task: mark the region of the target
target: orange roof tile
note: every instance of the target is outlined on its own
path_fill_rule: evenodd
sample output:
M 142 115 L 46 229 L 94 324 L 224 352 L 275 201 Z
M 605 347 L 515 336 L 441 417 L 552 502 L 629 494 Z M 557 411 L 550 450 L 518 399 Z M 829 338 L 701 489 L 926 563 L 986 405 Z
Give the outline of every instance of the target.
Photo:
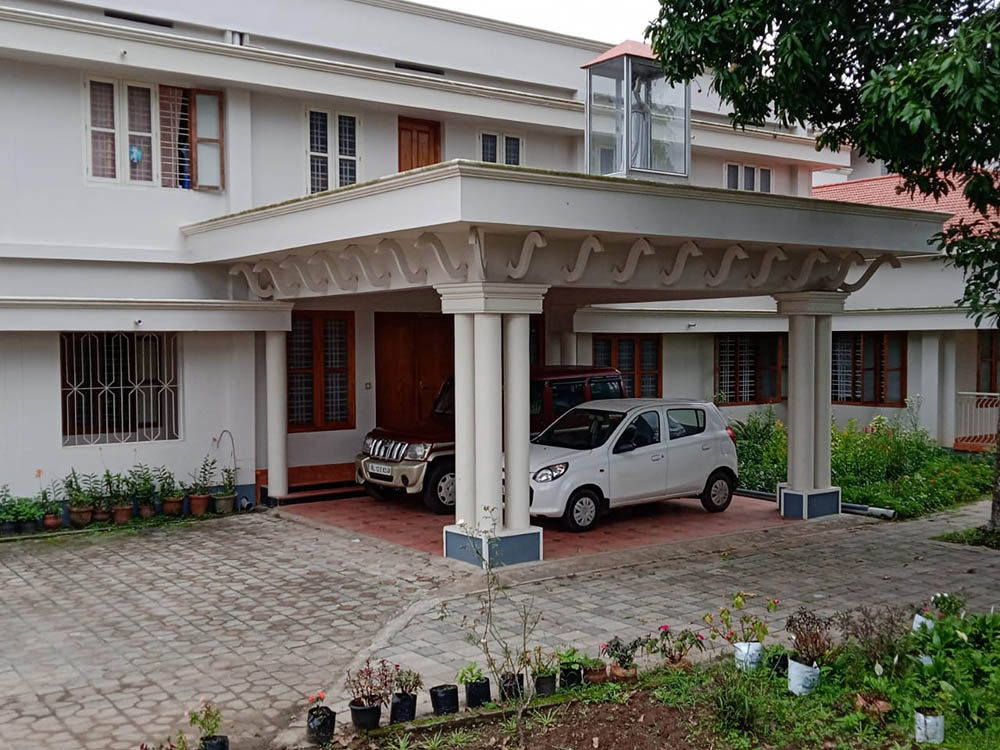
M 961 190 L 954 190 L 938 201 L 918 194 L 911 198 L 907 193 L 898 193 L 897 188 L 902 182 L 902 178 L 897 175 L 853 180 L 812 187 L 812 197 L 820 199 L 880 206 L 909 208 L 950 213 L 954 219 L 964 218 L 970 222 L 980 216 L 968 204 Z
M 643 42 L 631 40 L 626 40 L 620 44 L 609 49 L 593 60 L 582 66 L 582 68 L 588 68 L 611 59 L 627 55 L 637 57 L 655 60 L 656 58 L 651 47 Z

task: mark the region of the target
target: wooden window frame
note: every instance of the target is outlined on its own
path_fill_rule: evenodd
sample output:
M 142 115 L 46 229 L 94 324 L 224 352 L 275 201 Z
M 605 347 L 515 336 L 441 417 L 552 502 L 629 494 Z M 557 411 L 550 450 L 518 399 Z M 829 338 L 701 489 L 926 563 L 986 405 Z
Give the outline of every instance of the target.
M 347 430 L 356 429 L 355 356 L 355 317 L 352 311 L 307 310 L 309 311 L 292 311 L 293 318 L 307 318 L 311 319 L 312 348 L 313 421 L 309 424 L 292 424 L 289 420 L 286 431 L 293 433 Z M 343 320 L 347 325 L 347 362 L 344 370 L 347 376 L 347 420 L 338 422 L 328 422 L 323 419 L 325 411 L 325 396 L 324 377 L 327 371 L 323 364 L 323 322 L 330 319 Z M 286 358 L 286 374 L 305 374 L 304 370 L 297 368 L 293 371 Z
M 976 370 L 977 392 L 984 393 L 995 393 L 1000 392 L 1000 330 L 993 330 L 979 329 L 977 333 L 977 349 Z M 990 382 L 984 385 L 980 380 L 982 362 L 990 362 Z M 984 337 L 992 337 L 992 358 L 985 357 L 983 353 Z
M 226 170 L 225 147 L 225 119 L 224 94 L 221 90 L 201 89 L 190 88 L 189 93 L 190 100 L 189 107 L 192 184 L 191 189 L 197 190 L 221 192 L 225 187 Z M 200 177 L 198 161 L 198 147 L 201 142 L 219 144 L 220 168 L 219 185 L 204 186 L 200 184 Z M 198 133 L 198 110 L 197 99 L 198 95 L 209 95 L 217 97 L 218 107 L 219 136 L 215 138 L 201 137 Z
M 641 392 L 642 374 L 655 373 L 657 385 L 655 397 L 658 398 L 662 397 L 663 385 L 663 347 L 662 335 L 657 335 L 602 334 L 593 334 L 592 343 L 602 339 L 611 341 L 611 366 L 621 372 L 623 381 L 630 376 L 619 367 L 619 341 L 624 340 L 631 340 L 635 342 L 634 354 L 635 358 L 635 368 L 631 374 L 632 386 L 631 391 L 632 395 L 627 397 L 639 398 L 643 396 L 637 395 Z M 646 340 L 654 340 L 657 346 L 656 366 L 655 370 L 641 368 L 641 343 Z
M 835 404 L 849 406 L 863 406 L 901 408 L 906 407 L 908 368 L 908 335 L 903 331 L 863 331 L 861 332 L 837 332 L 832 335 L 837 337 L 852 336 L 852 351 L 851 364 L 852 376 L 851 393 L 861 392 L 861 399 L 841 400 L 833 400 L 831 391 L 831 401 Z M 865 400 L 864 395 L 864 361 L 866 336 L 881 336 L 881 350 L 875 360 L 874 374 L 877 392 L 876 400 Z M 888 368 L 888 344 L 890 336 L 899 336 L 902 342 L 900 367 Z M 900 402 L 889 401 L 887 397 L 888 377 L 889 372 L 900 372 Z
M 777 363 L 773 366 L 761 366 L 759 354 L 760 346 L 758 342 L 754 366 L 754 390 L 757 396 L 754 400 L 742 401 L 737 399 L 717 402 L 717 406 L 737 406 L 775 404 L 786 400 L 783 374 L 786 364 L 786 335 L 779 333 L 717 333 L 714 338 L 714 389 L 716 394 L 721 393 L 719 379 L 720 369 L 719 360 L 720 338 L 724 336 L 731 336 L 735 338 L 734 382 L 738 395 L 741 365 L 739 355 L 741 338 L 749 337 L 759 341 L 769 336 L 777 339 Z M 777 396 L 763 398 L 759 396 L 761 389 L 761 373 L 767 370 L 774 370 L 776 376 Z

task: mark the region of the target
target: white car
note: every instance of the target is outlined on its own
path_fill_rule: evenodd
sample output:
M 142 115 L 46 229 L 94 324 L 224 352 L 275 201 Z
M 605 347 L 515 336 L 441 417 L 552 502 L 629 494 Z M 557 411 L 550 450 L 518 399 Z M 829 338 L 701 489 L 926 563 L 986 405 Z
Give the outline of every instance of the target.
M 735 435 L 716 405 L 702 401 L 665 399 L 620 399 L 586 403 L 566 412 L 533 440 L 530 451 L 532 515 L 560 517 L 572 532 L 592 529 L 602 511 L 622 506 L 672 498 L 699 496 L 706 511 L 722 512 L 730 505 L 737 479 L 737 457 Z

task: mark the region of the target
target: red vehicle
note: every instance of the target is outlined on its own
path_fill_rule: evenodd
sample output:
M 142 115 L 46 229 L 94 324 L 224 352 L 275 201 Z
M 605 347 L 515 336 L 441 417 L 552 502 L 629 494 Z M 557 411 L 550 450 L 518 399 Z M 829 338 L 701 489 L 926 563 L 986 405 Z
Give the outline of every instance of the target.
M 454 434 L 454 402 L 453 379 L 449 377 L 442 386 L 436 400 L 428 427 L 412 432 L 376 428 L 366 436 L 362 452 L 356 458 L 356 479 L 373 498 L 384 499 L 395 494 L 421 495 L 426 506 L 437 514 L 453 512 L 455 501 Z M 625 394 L 621 374 L 614 368 L 586 366 L 549 366 L 532 368 L 530 383 L 531 427 L 533 434 L 541 431 L 559 416 L 578 404 L 592 400 L 621 398 Z

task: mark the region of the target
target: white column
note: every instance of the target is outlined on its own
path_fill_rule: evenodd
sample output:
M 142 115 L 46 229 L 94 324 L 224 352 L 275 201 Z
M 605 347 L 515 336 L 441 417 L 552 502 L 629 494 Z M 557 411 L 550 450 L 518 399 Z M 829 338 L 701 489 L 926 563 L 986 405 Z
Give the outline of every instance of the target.
M 560 365 L 577 365 L 577 341 L 576 334 L 572 332 L 562 332 L 560 335 Z
M 475 430 L 475 474 L 477 525 L 480 530 L 490 533 L 502 526 L 501 500 L 502 494 L 502 355 L 502 330 L 500 314 L 483 312 L 474 314 L 475 390 L 474 402 Z
M 505 467 L 504 489 L 505 501 L 505 520 L 504 527 L 508 530 L 522 530 L 530 527 L 529 443 L 530 439 L 529 332 L 529 314 L 505 314 L 503 318 L 504 342 L 504 441 Z
M 816 345 L 816 320 L 814 315 L 794 314 L 789 316 L 789 394 L 788 399 L 789 421 L 788 454 L 788 479 L 790 487 L 795 490 L 806 491 L 814 488 L 815 381 L 813 367 Z
M 817 315 L 815 319 L 815 347 L 814 364 L 815 384 L 814 397 L 815 401 L 814 416 L 814 486 L 818 489 L 825 489 L 831 487 L 831 443 L 832 399 L 832 315 Z
M 285 331 L 266 331 L 265 336 L 267 430 L 268 493 L 272 498 L 288 494 L 287 425 L 287 380 L 286 335 Z
M 474 396 L 475 390 L 474 380 L 475 364 L 474 341 L 474 315 L 466 313 L 454 314 L 454 402 L 456 447 L 455 454 L 456 482 L 456 524 L 475 528 L 477 519 L 476 510 L 475 448 L 476 425 Z
M 941 375 L 940 369 L 941 361 L 941 333 L 935 331 L 925 333 L 921 336 L 919 390 L 907 383 L 907 391 L 911 396 L 918 392 L 920 396 L 920 405 L 918 419 L 920 426 L 926 428 L 936 440 L 940 440 L 939 394 Z
M 957 388 L 956 382 L 957 370 L 956 342 L 954 333 L 950 332 L 942 336 L 941 349 L 939 388 L 939 439 L 941 444 L 950 448 L 954 446 L 956 431 L 956 410 Z

